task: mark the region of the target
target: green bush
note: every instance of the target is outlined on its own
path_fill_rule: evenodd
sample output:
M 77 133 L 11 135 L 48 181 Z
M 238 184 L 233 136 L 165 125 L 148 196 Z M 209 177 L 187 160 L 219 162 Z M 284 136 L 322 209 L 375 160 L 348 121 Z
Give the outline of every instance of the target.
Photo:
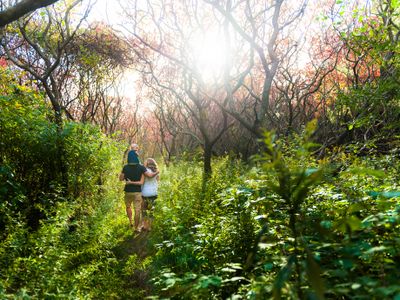
M 151 267 L 153 271 L 154 298 L 189 299 L 336 299 L 340 298 L 361 299 L 381 298 L 388 299 L 400 296 L 400 288 L 396 280 L 399 267 L 399 240 L 396 234 L 400 226 L 399 217 L 398 161 L 388 156 L 372 157 L 357 157 L 338 153 L 321 161 L 316 161 L 310 153 L 315 145 L 308 141 L 314 127 L 309 126 L 304 135 L 296 138 L 290 144 L 274 140 L 274 135 L 268 135 L 266 141 L 266 153 L 259 164 L 251 168 L 226 159 L 215 160 L 214 173 L 204 189 L 199 178 L 200 166 L 183 163 L 173 166 L 163 173 L 160 197 L 157 203 L 155 227 L 151 238 L 154 248 L 154 257 Z
M 137 292 L 130 290 L 126 291 L 124 277 L 124 262 L 118 261 L 114 252 L 127 237 L 121 187 L 118 178 L 122 150 L 115 142 L 103 135 L 97 127 L 73 122 L 65 123 L 61 133 L 51 121 L 51 113 L 42 96 L 29 88 L 19 85 L 8 72 L 0 68 L 0 135 L 0 225 L 1 229 L 0 262 L 0 299 L 42 299 L 46 298 L 77 299 L 105 299 L 122 297 L 131 298 Z M 56 163 L 60 144 L 64 146 L 63 156 L 68 176 L 66 185 Z

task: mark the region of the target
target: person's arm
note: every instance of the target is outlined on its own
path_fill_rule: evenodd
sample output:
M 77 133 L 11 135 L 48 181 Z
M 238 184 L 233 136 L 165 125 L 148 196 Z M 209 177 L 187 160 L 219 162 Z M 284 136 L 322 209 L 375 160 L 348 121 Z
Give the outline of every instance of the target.
M 145 173 L 144 171 L 145 176 L 151 178 L 157 176 L 159 173 L 159 171 L 153 172 L 148 170 L 147 169 Z
M 144 176 L 142 173 L 141 178 L 139 181 L 133 181 L 127 180 L 126 184 L 127 183 L 128 184 L 139 185 L 143 185 L 144 181 Z
M 124 173 L 121 172 L 119 176 L 119 180 L 122 181 L 126 180 L 125 179 L 125 177 Z

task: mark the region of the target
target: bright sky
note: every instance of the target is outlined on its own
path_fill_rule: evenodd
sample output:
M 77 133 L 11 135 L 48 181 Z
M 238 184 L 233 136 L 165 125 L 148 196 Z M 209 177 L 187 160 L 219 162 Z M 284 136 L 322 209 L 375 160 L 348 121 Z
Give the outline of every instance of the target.
M 93 6 L 93 7 L 89 15 L 88 20 L 90 22 L 98 21 L 102 21 L 106 23 L 113 24 L 113 25 L 117 24 L 120 19 L 119 13 L 120 7 L 118 1 L 114 0 L 97 0 Z M 92 2 L 96 0 L 91 0 Z
M 120 24 L 121 20 L 120 12 L 121 8 L 117 0 L 89 0 L 94 4 L 89 14 L 87 21 L 90 23 L 100 21 L 109 24 L 118 29 L 118 25 Z M 121 81 L 118 93 L 119 93 L 128 98 L 134 100 L 136 96 L 135 85 L 136 87 L 137 74 L 129 70 L 127 70 L 124 77 Z
M 205 81 L 212 80 L 221 72 L 224 64 L 224 47 L 221 47 L 221 37 L 216 30 L 206 35 L 199 35 L 199 38 L 193 41 L 192 45 L 195 55 L 198 59 L 196 66 L 200 70 L 202 70 L 202 76 Z M 88 23 L 92 22 L 101 21 L 109 24 L 119 30 L 124 30 L 122 26 L 120 26 L 122 18 L 120 14 L 121 8 L 118 0 L 97 0 L 90 13 L 88 19 Z M 123 92 L 124 95 L 133 94 L 132 85 L 133 80 L 135 80 L 135 76 L 131 72 L 127 74 L 127 79 L 123 81 L 130 85 L 121 84 L 125 87 L 126 92 Z
M 221 43 L 223 40 L 216 29 L 216 31 L 208 31 L 207 34 L 199 35 L 199 38 L 192 41 L 194 56 L 197 57 L 196 67 L 201 71 L 203 80 L 207 81 L 212 80 L 221 73 L 224 65 L 224 58 L 226 55 L 225 48 Z M 88 20 L 89 23 L 99 21 L 107 23 L 111 25 L 118 30 L 124 30 L 122 26 L 118 26 L 123 22 L 121 7 L 118 0 L 86 0 L 89 1 L 96 1 L 89 15 Z M 127 71 L 126 75 L 121 84 L 123 91 L 119 91 L 127 97 L 134 99 L 136 94 L 135 91 L 135 81 L 138 79 L 132 71 Z M 297 63 L 301 69 L 309 60 L 308 54 L 304 51 L 299 53 L 297 59 Z M 309 16 L 302 21 L 304 22 L 313 20 L 314 16 Z M 297 35 L 303 36 L 304 33 L 298 32 Z M 306 26 L 308 31 L 312 28 Z

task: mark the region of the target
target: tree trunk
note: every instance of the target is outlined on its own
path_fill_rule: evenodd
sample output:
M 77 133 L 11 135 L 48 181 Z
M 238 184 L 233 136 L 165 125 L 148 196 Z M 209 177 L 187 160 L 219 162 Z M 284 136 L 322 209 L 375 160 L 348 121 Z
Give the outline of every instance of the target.
M 211 161 L 212 157 L 212 146 L 207 144 L 204 145 L 203 164 L 204 162 L 203 169 L 203 176 L 205 180 L 208 180 L 212 173 Z

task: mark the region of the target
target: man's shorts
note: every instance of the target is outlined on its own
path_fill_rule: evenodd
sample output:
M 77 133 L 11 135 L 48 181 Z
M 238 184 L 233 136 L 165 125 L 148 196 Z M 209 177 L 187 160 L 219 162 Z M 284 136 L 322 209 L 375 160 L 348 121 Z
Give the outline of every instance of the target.
M 141 192 L 125 192 L 125 202 L 126 208 L 131 208 L 133 203 L 135 207 L 141 206 L 142 204 L 142 197 Z

